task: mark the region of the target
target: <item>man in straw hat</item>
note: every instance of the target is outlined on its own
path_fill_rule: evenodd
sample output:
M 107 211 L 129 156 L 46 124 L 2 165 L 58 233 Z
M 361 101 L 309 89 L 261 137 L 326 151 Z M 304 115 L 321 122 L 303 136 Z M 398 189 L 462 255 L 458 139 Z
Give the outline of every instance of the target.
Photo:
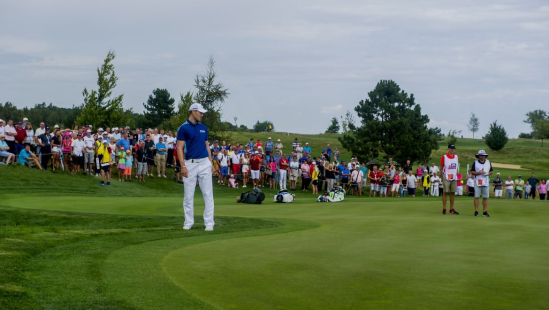
M 493 173 L 493 169 L 491 163 L 487 160 L 488 154 L 483 150 L 479 150 L 479 152 L 474 156 L 478 159 L 473 163 L 471 170 L 471 174 L 475 177 L 475 182 L 474 186 L 475 192 L 474 197 L 474 205 L 475 209 L 474 216 L 478 216 L 478 209 L 479 199 L 481 195 L 483 199 L 483 216 L 489 217 L 487 210 L 487 206 L 489 194 L 489 176 Z

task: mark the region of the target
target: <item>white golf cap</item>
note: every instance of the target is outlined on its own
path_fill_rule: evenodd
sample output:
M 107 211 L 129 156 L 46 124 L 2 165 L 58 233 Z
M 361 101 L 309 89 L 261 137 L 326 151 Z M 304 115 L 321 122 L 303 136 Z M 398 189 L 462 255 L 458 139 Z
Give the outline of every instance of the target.
M 0 123 L 5 121 L 1 119 L 0 118 Z
M 24 117 L 26 118 L 23 118 L 23 121 L 28 121 L 28 118 Z
M 268 139 L 271 139 L 271 137 L 268 137 Z
M 91 129 L 88 129 L 87 132 L 90 133 L 92 132 Z
M 54 127 L 55 129 L 59 128 L 59 125 L 55 125 Z
M 93 128 L 93 126 L 92 125 L 88 125 L 89 128 Z
M 190 106 L 189 111 L 198 111 L 202 113 L 206 113 L 207 111 L 202 105 L 198 103 L 195 103 Z
M 102 131 L 100 132 L 104 131 L 103 128 L 99 128 L 98 131 Z
M 103 135 L 108 135 L 108 133 L 106 132 L 104 132 Z

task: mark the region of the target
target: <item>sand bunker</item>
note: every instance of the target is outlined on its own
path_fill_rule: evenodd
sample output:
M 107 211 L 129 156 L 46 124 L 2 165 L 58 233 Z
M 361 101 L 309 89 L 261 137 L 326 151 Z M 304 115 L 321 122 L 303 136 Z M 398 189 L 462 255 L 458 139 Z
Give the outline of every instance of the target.
M 520 165 L 507 164 L 499 163 L 495 163 L 493 162 L 491 163 L 494 168 L 505 168 L 519 170 L 531 170 L 529 169 L 522 168 Z

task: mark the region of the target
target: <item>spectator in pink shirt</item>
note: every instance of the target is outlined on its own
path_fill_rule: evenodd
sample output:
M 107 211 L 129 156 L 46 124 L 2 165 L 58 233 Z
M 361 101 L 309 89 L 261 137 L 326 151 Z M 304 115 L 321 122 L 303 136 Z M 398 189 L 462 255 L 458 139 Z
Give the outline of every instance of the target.
M 544 180 L 543 178 L 538 186 L 538 191 L 540 198 L 540 200 L 545 200 L 547 195 L 547 186 L 545 178 Z

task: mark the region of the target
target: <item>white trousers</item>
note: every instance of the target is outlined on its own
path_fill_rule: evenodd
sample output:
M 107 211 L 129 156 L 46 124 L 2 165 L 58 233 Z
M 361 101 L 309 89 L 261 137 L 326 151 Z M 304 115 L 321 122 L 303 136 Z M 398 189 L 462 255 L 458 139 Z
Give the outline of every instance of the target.
M 439 196 L 439 191 L 438 182 L 436 185 L 432 185 L 431 188 L 431 196 Z
M 199 163 L 192 163 L 186 160 L 185 164 L 188 171 L 188 177 L 184 177 L 184 195 L 183 206 L 185 217 L 184 225 L 191 226 L 194 224 L 194 195 L 196 187 L 197 178 L 202 192 L 205 203 L 205 208 L 203 216 L 205 226 L 214 226 L 214 201 L 213 196 L 212 173 L 211 169 L 212 165 L 208 159 Z
M 279 170 L 279 178 L 280 190 L 286 190 L 287 176 L 287 170 L 281 170 L 283 169 Z

